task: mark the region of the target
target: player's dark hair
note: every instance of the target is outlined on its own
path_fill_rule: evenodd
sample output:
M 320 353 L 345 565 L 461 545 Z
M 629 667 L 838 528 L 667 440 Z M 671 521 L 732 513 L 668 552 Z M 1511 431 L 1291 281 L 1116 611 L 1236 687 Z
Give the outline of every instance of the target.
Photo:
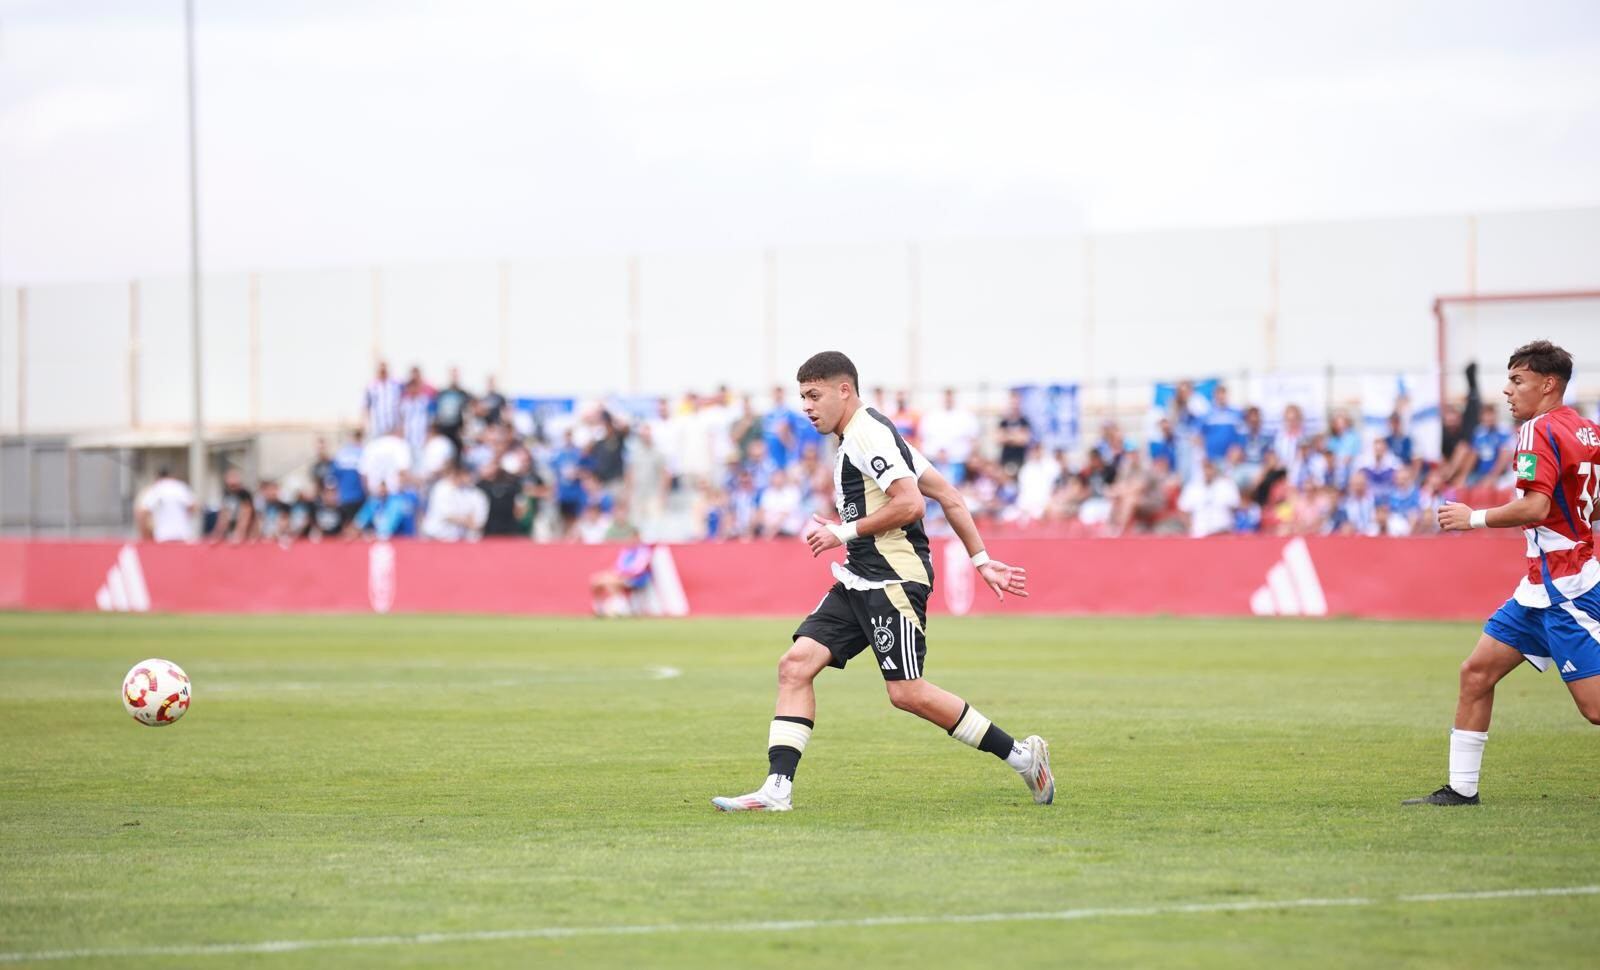
M 859 389 L 859 379 L 856 367 L 845 354 L 835 351 L 826 351 L 814 355 L 803 363 L 797 372 L 796 379 L 799 384 L 827 381 L 838 378 L 848 378 L 853 388 Z
M 1523 367 L 1537 374 L 1558 377 L 1564 385 L 1570 381 L 1573 367 L 1573 360 L 1570 353 L 1547 340 L 1537 340 L 1524 345 L 1516 349 L 1508 360 L 1507 369 Z

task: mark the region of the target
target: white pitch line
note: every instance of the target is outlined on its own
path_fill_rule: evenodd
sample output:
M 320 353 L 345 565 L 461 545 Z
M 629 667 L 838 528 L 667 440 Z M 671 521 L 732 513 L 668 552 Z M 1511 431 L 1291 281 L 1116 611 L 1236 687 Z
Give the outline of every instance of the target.
M 927 915 L 897 915 L 851 919 L 837 919 L 531 928 L 464 932 L 165 946 L 161 947 L 110 948 L 0 953 L 0 964 L 84 959 L 286 953 L 317 949 L 428 945 L 432 944 L 675 934 L 777 932 L 824 929 L 1024 922 L 1059 922 L 1103 918 L 1129 918 L 1176 915 L 1495 900 L 1522 898 L 1597 895 L 1600 885 L 1534 888 L 1397 896 L 1179 903 L 1132 907 L 1100 907 L 1041 912 Z

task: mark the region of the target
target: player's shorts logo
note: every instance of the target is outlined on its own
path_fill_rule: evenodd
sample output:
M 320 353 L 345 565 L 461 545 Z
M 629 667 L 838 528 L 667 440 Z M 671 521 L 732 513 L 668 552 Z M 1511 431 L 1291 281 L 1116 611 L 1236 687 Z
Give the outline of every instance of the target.
M 890 464 L 886 459 L 881 456 L 875 456 L 871 459 L 870 464 L 875 476 L 881 476 L 889 469 Z
M 1538 458 L 1537 454 L 1525 452 L 1517 454 L 1515 467 L 1516 479 L 1530 481 L 1535 480 L 1537 474 Z
M 874 647 L 879 653 L 888 654 L 894 647 L 893 617 L 872 617 Z

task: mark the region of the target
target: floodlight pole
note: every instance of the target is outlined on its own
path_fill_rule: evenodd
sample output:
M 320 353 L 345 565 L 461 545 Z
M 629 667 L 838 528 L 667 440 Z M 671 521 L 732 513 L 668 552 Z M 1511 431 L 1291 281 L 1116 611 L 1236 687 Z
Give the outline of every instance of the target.
M 195 498 L 195 535 L 199 536 L 204 519 L 204 508 L 207 472 L 202 393 L 201 296 L 196 101 L 196 81 L 194 47 L 194 0 L 185 0 L 185 37 L 186 43 L 188 147 L 190 246 L 190 347 L 192 394 L 191 435 L 189 450 L 190 482 Z

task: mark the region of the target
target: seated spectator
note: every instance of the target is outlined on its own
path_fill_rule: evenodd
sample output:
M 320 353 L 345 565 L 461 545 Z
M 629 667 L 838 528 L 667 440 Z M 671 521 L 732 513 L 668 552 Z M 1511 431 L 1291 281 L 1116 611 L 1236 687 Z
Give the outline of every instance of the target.
M 1348 492 L 1340 504 L 1334 523 L 1336 532 L 1374 537 L 1379 534 L 1375 499 L 1364 471 L 1357 470 L 1350 476 Z
M 1027 447 L 1025 460 L 1017 471 L 1017 497 L 1016 506 L 1024 521 L 1042 518 L 1060 478 L 1060 466 L 1054 458 L 1046 456 L 1042 445 L 1036 442 Z
M 1389 450 L 1389 442 L 1387 438 L 1375 438 L 1372 444 L 1372 455 L 1369 463 L 1362 470 L 1376 494 L 1387 497 L 1394 485 L 1397 472 L 1404 467 L 1404 463 Z
M 1169 469 L 1177 469 L 1177 440 L 1171 419 L 1165 416 L 1159 419 L 1156 432 L 1152 434 L 1148 443 L 1148 456 L 1152 466 L 1157 460 L 1164 461 Z
M 576 524 L 576 534 L 579 541 L 585 544 L 597 544 L 605 542 L 616 537 L 615 529 L 619 526 L 612 514 L 614 503 L 610 495 L 601 493 L 595 500 L 587 503 Z
M 416 455 L 417 462 L 415 470 L 423 484 L 431 485 L 449 474 L 450 467 L 455 463 L 458 451 L 457 444 L 440 425 L 436 424 L 430 427 L 429 432 L 420 450 Z
M 484 495 L 487 506 L 482 532 L 484 537 L 506 537 L 521 535 L 516 513 L 517 502 L 522 486 L 521 479 L 507 466 L 516 467 L 515 460 L 508 463 L 503 455 L 500 459 L 490 461 L 483 468 L 476 486 Z
M 892 411 L 886 412 L 886 417 L 888 417 L 905 440 L 915 446 L 920 446 L 920 431 L 921 415 L 909 404 L 909 396 L 905 390 L 895 392 L 895 402 Z
M 291 510 L 289 505 L 280 498 L 278 482 L 268 480 L 261 483 L 256 510 L 259 517 L 259 538 L 267 541 L 286 542 L 292 538 L 289 531 Z
M 361 452 L 360 469 L 362 480 L 369 495 L 375 492 L 379 484 L 383 484 L 390 495 L 400 491 L 402 476 L 408 474 L 412 467 L 411 449 L 395 429 L 370 439 Z
M 803 504 L 801 490 L 788 473 L 782 470 L 773 472 L 767 487 L 762 491 L 760 506 L 760 534 L 769 537 L 790 537 L 799 535 L 807 517 Z
M 330 484 L 324 487 L 319 501 L 312 512 L 312 527 L 307 530 L 306 537 L 313 541 L 340 536 L 353 537 L 354 531 L 350 525 L 360 508 L 350 509 L 341 499 L 342 493 L 337 486 Z
M 355 531 L 380 540 L 386 540 L 393 537 L 409 537 L 415 535 L 417 504 L 415 496 L 403 486 L 391 492 L 386 481 L 379 479 L 375 491 L 367 500 L 351 522 L 351 526 Z
M 317 488 L 308 485 L 300 490 L 296 499 L 291 505 L 288 521 L 288 535 L 293 540 L 306 540 L 316 528 L 315 517 L 317 506 Z
M 475 486 L 471 470 L 458 463 L 451 466 L 448 474 L 438 480 L 431 489 L 421 529 L 422 536 L 429 539 L 448 542 L 471 541 L 480 538 L 488 516 L 489 505 L 486 493 Z
M 1342 410 L 1332 416 L 1326 440 L 1328 449 L 1334 461 L 1335 477 L 1341 482 L 1347 480 L 1350 472 L 1363 449 L 1361 434 L 1354 427 L 1349 416 Z
M 1375 507 L 1375 529 L 1373 534 L 1388 537 L 1403 537 L 1411 534 L 1411 528 L 1407 518 L 1395 513 L 1388 501 L 1379 499 Z
M 1244 463 L 1259 471 L 1266 463 L 1268 453 L 1274 450 L 1274 436 L 1264 429 L 1260 408 L 1253 405 L 1245 409 L 1242 420 L 1241 439 Z
M 653 548 L 639 539 L 637 530 L 631 527 L 623 527 L 623 537 L 629 544 L 619 551 L 614 565 L 611 569 L 592 574 L 590 581 L 592 604 L 595 615 L 603 617 L 617 617 L 633 615 L 635 611 L 633 597 L 647 589 L 652 578 Z
M 1178 509 L 1188 516 L 1190 537 L 1200 537 L 1231 532 L 1234 526 L 1234 513 L 1240 503 L 1239 490 L 1232 480 L 1223 475 L 1215 462 L 1203 460 L 1200 474 L 1185 485 L 1178 499 Z

